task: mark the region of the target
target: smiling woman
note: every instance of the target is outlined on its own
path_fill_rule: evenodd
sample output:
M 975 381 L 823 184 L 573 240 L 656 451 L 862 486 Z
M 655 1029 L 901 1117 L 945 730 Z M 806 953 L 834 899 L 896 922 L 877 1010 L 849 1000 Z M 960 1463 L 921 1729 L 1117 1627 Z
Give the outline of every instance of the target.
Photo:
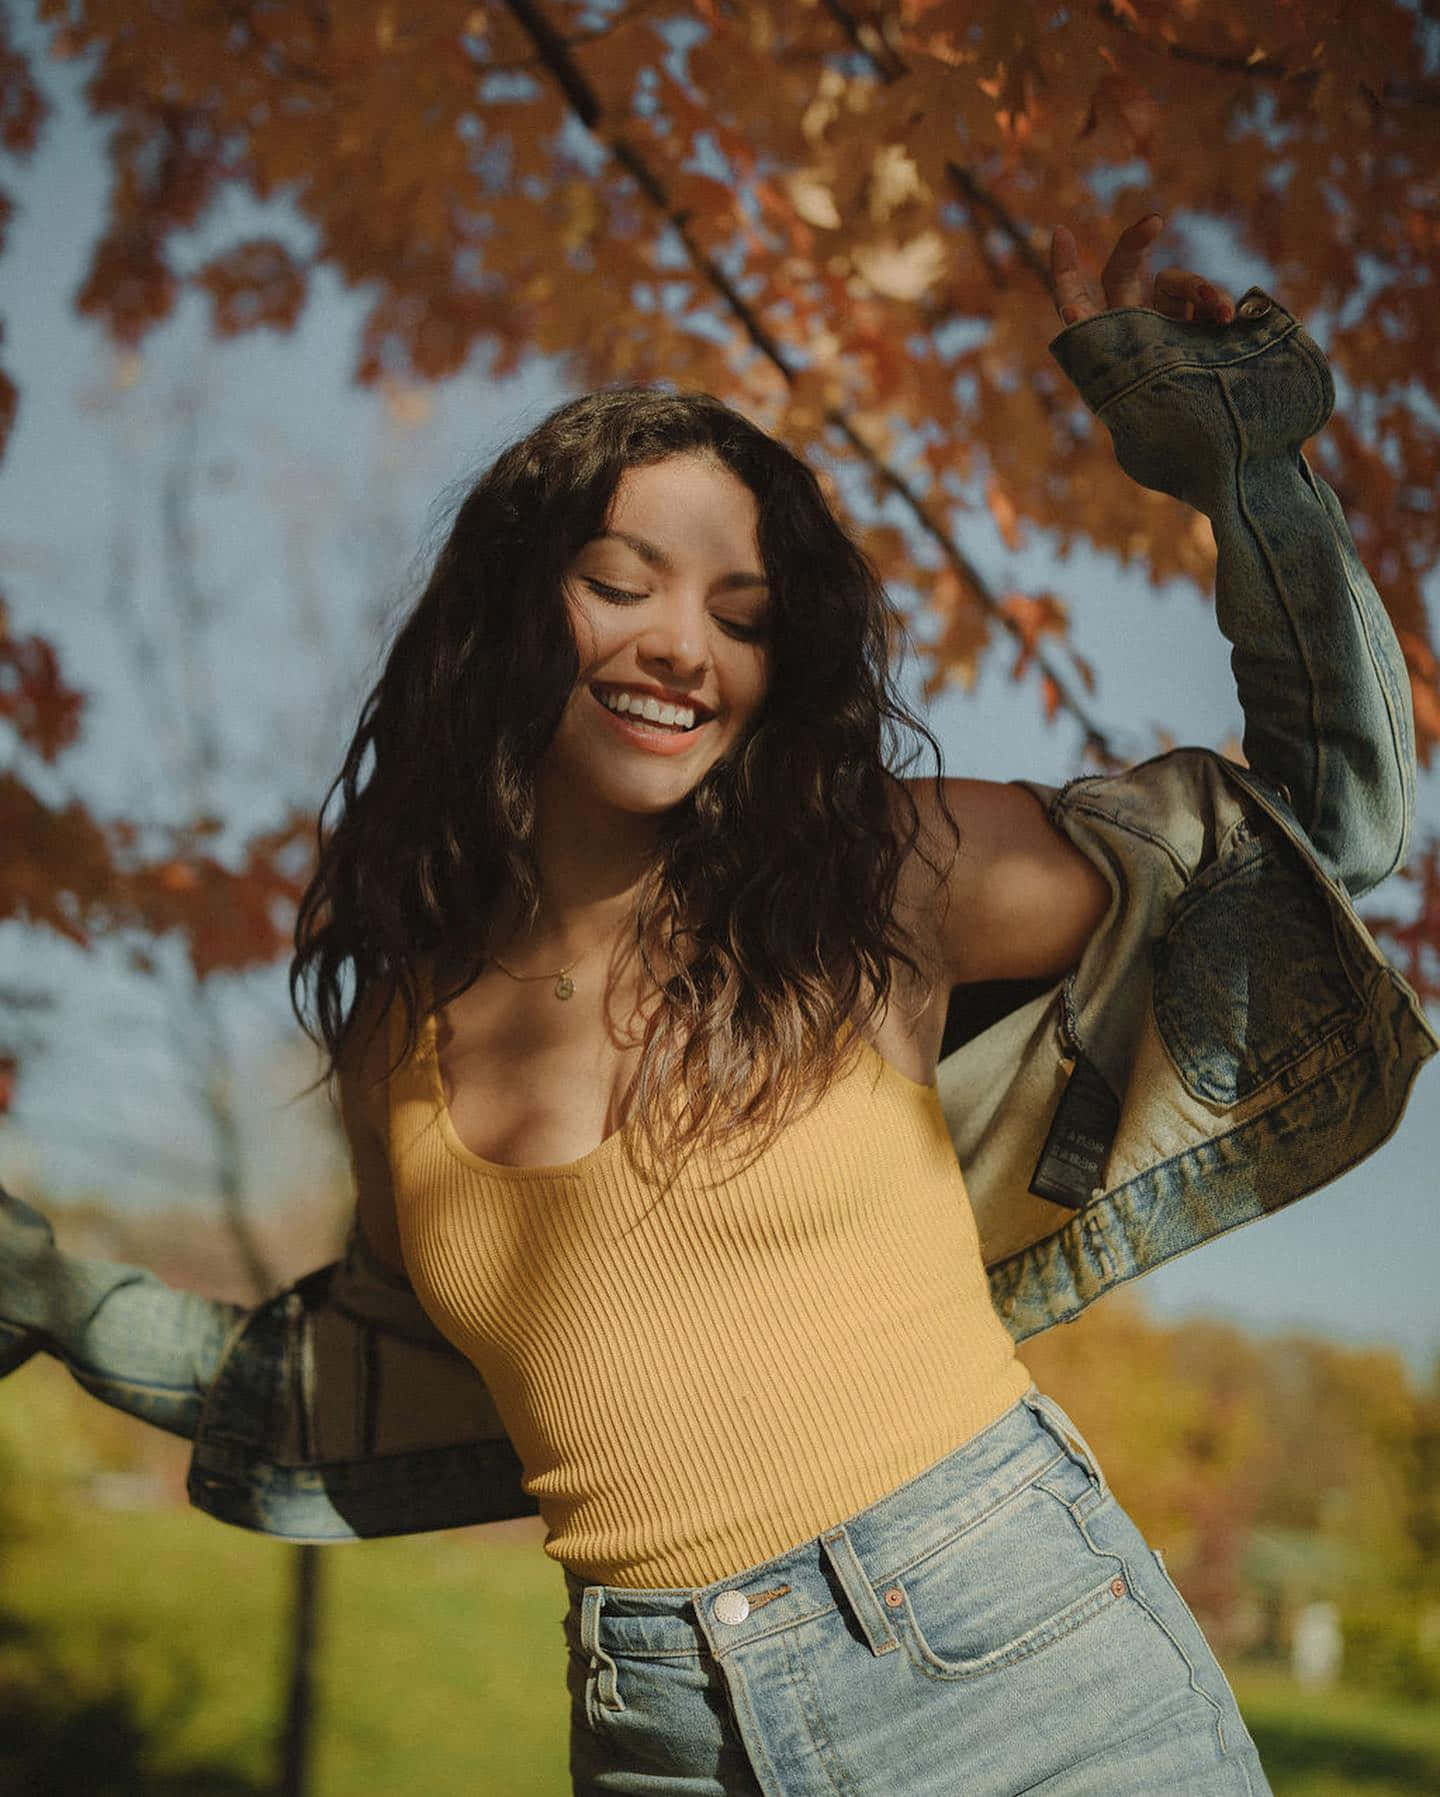
M 1207 512 L 1219 552 L 1216 601 L 1246 714 L 1246 768 L 1194 749 L 1058 791 L 941 777 L 935 739 L 894 693 L 887 656 L 898 623 L 873 573 L 792 453 L 715 400 L 642 389 L 591 394 L 556 411 L 476 483 L 386 661 L 324 809 L 318 866 L 300 909 L 291 992 L 330 1056 L 355 1171 L 357 1224 L 345 1258 L 242 1319 L 127 1269 L 59 1256 L 41 1217 L 0 1193 L 0 1372 L 46 1345 L 103 1397 L 195 1437 L 194 1501 L 234 1523 L 317 1540 L 542 1514 L 565 1577 L 575 1791 L 747 1797 L 1264 1794 L 1266 1779 L 1219 1664 L 1072 1421 L 1032 1383 L 1015 1346 L 1156 1264 L 1315 1190 L 1384 1140 L 1436 1038 L 1350 907 L 1403 856 L 1414 783 L 1404 661 L 1335 501 L 1298 452 L 1327 417 L 1333 390 L 1320 350 L 1267 294 L 1237 304 L 1185 270 L 1142 279 L 1154 219 L 1122 235 L 1094 300 L 1067 235 L 1056 233 L 1057 358 L 1112 432 L 1123 465 Z M 902 778 L 901 728 L 930 742 L 935 776 Z
M 842 1060 L 860 1052 L 844 1025 L 857 1018 L 898 1065 L 930 1080 L 944 1003 L 934 1007 L 932 905 L 920 904 L 919 810 L 887 763 L 885 732 L 906 724 L 935 743 L 888 682 L 885 634 L 899 623 L 869 567 L 831 514 L 810 471 L 781 445 L 712 399 L 627 389 L 572 401 L 498 461 L 463 503 L 427 588 L 393 648 L 337 781 L 341 807 L 301 910 L 292 983 L 311 982 L 320 1030 L 336 1064 L 378 1080 L 414 1050 L 433 1012 L 451 1110 L 463 1132 L 526 1164 L 569 1158 L 620 1128 L 627 1148 L 673 1164 L 700 1140 L 765 1142 L 785 1117 L 818 1101 Z M 897 982 L 919 983 L 925 1027 L 885 1006 Z M 393 1051 L 368 1040 L 397 998 L 406 1019 Z M 547 1010 L 562 987 L 569 1003 L 562 1023 Z

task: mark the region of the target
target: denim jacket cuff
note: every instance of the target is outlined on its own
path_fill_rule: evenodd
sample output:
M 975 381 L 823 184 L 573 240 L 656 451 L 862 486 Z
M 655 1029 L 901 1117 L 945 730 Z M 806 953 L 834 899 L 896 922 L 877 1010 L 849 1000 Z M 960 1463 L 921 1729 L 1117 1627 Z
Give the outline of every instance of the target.
M 1323 426 L 1334 405 L 1334 384 L 1322 352 L 1289 312 L 1257 287 L 1248 290 L 1229 325 L 1178 321 L 1143 307 L 1113 308 L 1069 327 L 1050 344 L 1057 361 L 1111 435 L 1120 466 L 1143 486 L 1182 499 L 1210 518 L 1216 545 L 1216 617 L 1233 648 L 1232 666 L 1245 719 L 1244 754 L 1257 774 L 1285 792 L 1323 864 L 1356 897 L 1386 877 L 1403 859 L 1413 814 L 1414 750 L 1408 672 L 1384 606 L 1361 562 L 1335 496 L 1301 456 L 1301 444 Z

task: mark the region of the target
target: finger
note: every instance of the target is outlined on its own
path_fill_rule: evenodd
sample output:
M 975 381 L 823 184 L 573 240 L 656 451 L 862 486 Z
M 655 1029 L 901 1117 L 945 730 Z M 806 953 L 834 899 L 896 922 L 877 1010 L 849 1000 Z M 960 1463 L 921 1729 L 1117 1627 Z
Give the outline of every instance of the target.
M 1144 305 L 1144 261 L 1151 244 L 1161 231 L 1164 222 L 1160 215 L 1149 214 L 1122 232 L 1102 272 L 1101 280 L 1108 307 Z
M 1062 322 L 1068 325 L 1094 315 L 1101 309 L 1085 282 L 1080 269 L 1075 237 L 1066 227 L 1058 226 L 1053 230 L 1051 248 L 1051 276 L 1054 301 Z
M 1168 316 L 1228 324 L 1235 314 L 1235 303 L 1231 294 L 1194 272 L 1176 268 L 1168 268 L 1157 273 L 1154 285 L 1154 307 Z

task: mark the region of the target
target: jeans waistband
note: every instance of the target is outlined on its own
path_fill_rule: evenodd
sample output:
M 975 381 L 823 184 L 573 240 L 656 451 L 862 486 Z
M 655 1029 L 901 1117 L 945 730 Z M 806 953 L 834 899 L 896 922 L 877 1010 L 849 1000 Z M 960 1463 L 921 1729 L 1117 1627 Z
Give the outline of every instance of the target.
M 658 1656 L 708 1648 L 717 1657 L 757 1637 L 790 1627 L 837 1608 L 837 1585 L 875 1653 L 899 1645 L 881 1596 L 884 1586 L 951 1541 L 1068 1454 L 1087 1470 L 1099 1494 L 1105 1494 L 1104 1475 L 1087 1443 L 1060 1406 L 1033 1386 L 1000 1418 L 949 1455 L 844 1522 L 770 1560 L 700 1588 L 644 1589 L 591 1584 L 567 1568 L 564 1574 L 571 1601 L 565 1629 L 573 1645 L 613 1678 L 609 1655 Z

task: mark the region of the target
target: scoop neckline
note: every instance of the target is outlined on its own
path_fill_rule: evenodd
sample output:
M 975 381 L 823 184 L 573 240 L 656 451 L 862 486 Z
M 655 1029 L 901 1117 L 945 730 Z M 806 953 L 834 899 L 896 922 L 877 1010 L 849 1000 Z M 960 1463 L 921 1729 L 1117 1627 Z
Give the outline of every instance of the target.
M 422 1026 L 422 1040 L 431 1094 L 444 1144 L 460 1161 L 490 1175 L 506 1178 L 547 1177 L 578 1177 L 605 1152 L 622 1139 L 629 1124 L 623 1124 L 581 1156 L 565 1162 L 522 1164 L 498 1162 L 477 1154 L 461 1138 L 446 1100 L 439 1062 L 437 1039 L 437 1014 L 429 1006 L 428 990 Z M 881 1068 L 908 1087 L 923 1094 L 938 1097 L 938 1081 L 918 1082 L 890 1063 L 867 1037 L 856 1032 L 862 1047 Z
M 448 1149 L 462 1162 L 490 1175 L 507 1178 L 548 1177 L 552 1178 L 578 1175 L 622 1137 L 625 1125 L 611 1132 L 583 1155 L 566 1162 L 519 1164 L 494 1161 L 475 1152 L 461 1138 L 446 1099 L 441 1074 L 436 1036 L 437 1017 L 433 1010 L 427 1010 L 423 1023 L 423 1041 L 431 1098 L 437 1113 L 441 1135 Z

